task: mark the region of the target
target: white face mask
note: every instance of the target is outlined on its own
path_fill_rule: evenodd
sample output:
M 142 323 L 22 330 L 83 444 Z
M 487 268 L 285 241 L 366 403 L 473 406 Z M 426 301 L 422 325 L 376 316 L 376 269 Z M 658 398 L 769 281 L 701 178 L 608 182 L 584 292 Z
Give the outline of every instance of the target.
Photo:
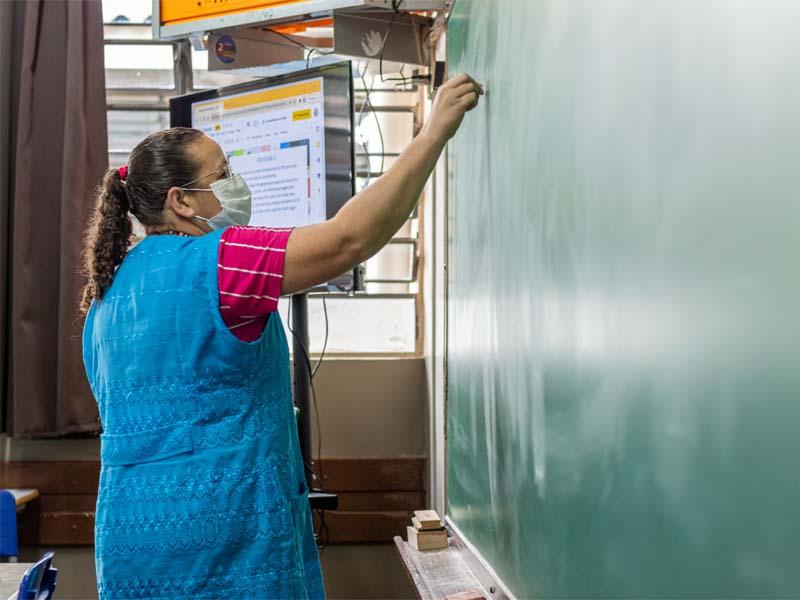
M 210 184 L 210 188 L 181 188 L 187 191 L 211 191 L 221 204 L 222 208 L 218 214 L 208 219 L 197 215 L 193 217 L 206 222 L 213 231 L 236 225 L 247 225 L 251 217 L 252 199 L 250 190 L 246 182 L 240 175 L 229 170 L 226 178 L 215 181 Z

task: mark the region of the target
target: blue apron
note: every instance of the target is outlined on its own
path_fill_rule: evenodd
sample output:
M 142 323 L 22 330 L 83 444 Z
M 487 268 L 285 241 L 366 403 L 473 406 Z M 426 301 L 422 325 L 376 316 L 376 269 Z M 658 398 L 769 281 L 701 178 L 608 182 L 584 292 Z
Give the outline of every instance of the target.
M 279 315 L 273 312 L 259 341 L 241 342 L 227 329 L 218 309 L 217 256 L 221 230 L 201 237 L 157 236 L 145 239 L 126 256 L 104 298 L 92 305 L 86 320 L 83 341 L 84 363 L 99 409 L 104 432 L 101 438 L 101 469 L 95 527 L 96 568 L 100 598 L 324 598 L 324 594 L 292 404 L 288 349 Z

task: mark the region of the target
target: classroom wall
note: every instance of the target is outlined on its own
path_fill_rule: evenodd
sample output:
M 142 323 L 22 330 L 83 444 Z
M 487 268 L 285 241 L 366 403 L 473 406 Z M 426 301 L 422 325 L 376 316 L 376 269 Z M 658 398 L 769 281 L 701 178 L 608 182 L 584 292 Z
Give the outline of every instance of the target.
M 315 384 L 323 439 L 322 456 L 330 458 L 382 458 L 427 455 L 427 428 L 426 424 L 427 398 L 425 362 L 421 357 L 333 358 L 325 360 L 318 372 Z M 21 461 L 34 460 L 97 460 L 99 453 L 99 441 L 91 439 L 63 440 L 16 440 L 7 438 L 4 448 L 5 460 Z M 312 447 L 316 453 L 318 439 L 312 418 Z
M 427 447 L 425 361 L 420 357 L 350 359 L 338 358 L 326 359 L 316 375 L 316 385 L 321 427 L 323 437 L 322 456 L 329 458 L 369 457 L 380 458 L 427 455 Z M 312 447 L 316 453 L 317 436 L 312 417 Z
M 424 359 L 415 357 L 391 358 L 368 358 L 326 358 L 317 375 L 316 388 L 320 411 L 320 423 L 323 433 L 323 456 L 333 458 L 385 458 L 426 455 L 427 434 L 425 426 L 426 395 Z M 331 546 L 323 552 L 323 567 L 330 598 L 413 598 L 414 594 L 392 545 L 359 545 Z M 3 444 L 4 461 L 98 460 L 100 443 L 96 440 L 12 440 L 6 438 Z M 59 598 L 95 598 L 93 547 L 56 547 L 57 565 L 61 570 L 59 589 Z M 32 559 L 45 549 L 31 548 L 23 553 L 22 560 Z

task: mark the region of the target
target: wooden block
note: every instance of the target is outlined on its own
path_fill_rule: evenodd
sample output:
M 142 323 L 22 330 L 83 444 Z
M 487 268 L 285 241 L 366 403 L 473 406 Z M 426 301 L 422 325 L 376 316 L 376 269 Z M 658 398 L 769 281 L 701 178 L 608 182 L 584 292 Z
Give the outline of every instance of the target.
M 423 551 L 444 548 L 448 548 L 447 532 L 443 529 L 428 531 L 419 531 L 411 526 L 407 526 L 408 543 L 418 550 Z
M 416 510 L 414 513 L 421 526 L 418 528 L 424 530 L 431 529 L 437 529 L 442 527 L 441 520 L 438 514 L 435 510 Z
M 460 592 L 449 594 L 445 596 L 444 600 L 486 600 L 486 598 L 480 590 L 476 589 L 467 590 Z
M 412 522 L 415 528 L 419 531 L 426 531 L 444 529 L 439 521 L 435 525 L 430 522 L 426 522 L 429 524 L 423 524 L 416 516 L 412 517 Z

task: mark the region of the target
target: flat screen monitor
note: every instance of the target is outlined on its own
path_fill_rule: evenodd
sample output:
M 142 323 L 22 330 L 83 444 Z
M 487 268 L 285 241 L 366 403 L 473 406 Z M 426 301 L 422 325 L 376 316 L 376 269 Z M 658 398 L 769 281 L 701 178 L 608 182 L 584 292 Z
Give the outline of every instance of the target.
M 171 125 L 192 127 L 203 131 L 220 145 L 234 171 L 242 175 L 252 192 L 253 202 L 250 226 L 294 227 L 320 223 L 332 217 L 355 194 L 353 114 L 353 86 L 351 65 L 348 61 L 173 98 L 170 102 Z M 352 273 L 349 284 L 336 281 L 338 287 L 352 287 Z

